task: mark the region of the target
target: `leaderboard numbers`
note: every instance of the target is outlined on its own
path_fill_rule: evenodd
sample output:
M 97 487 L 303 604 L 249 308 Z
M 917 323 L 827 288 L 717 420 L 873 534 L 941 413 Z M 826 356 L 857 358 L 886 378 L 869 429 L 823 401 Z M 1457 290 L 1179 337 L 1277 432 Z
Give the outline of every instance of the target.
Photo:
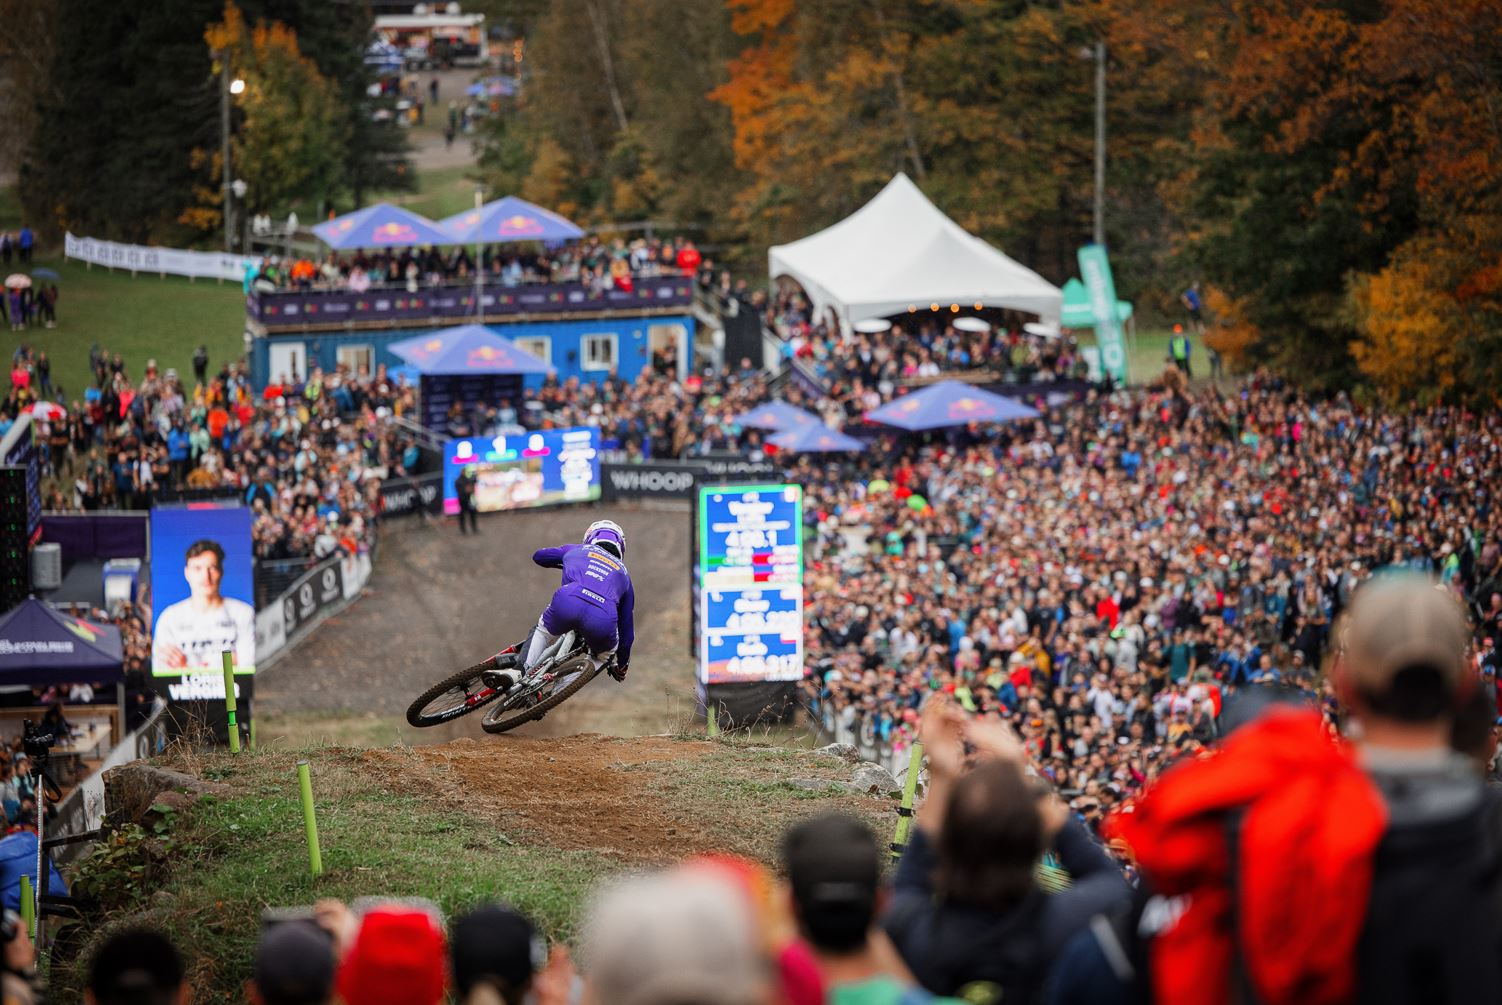
M 705 492 L 700 497 L 700 585 L 705 594 L 699 608 L 700 678 L 708 683 L 796 680 L 803 676 L 803 559 L 801 545 L 801 490 L 796 486 L 758 486 Z

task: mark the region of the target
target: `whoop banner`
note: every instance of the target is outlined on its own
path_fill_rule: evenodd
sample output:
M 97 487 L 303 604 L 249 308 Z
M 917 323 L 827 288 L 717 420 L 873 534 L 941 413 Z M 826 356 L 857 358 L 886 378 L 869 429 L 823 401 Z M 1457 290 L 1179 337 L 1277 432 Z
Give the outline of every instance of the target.
M 769 461 L 710 461 L 690 460 L 634 463 L 605 463 L 601 465 L 602 497 L 607 500 L 646 498 L 693 498 L 696 488 L 703 484 L 757 480 L 774 475 L 777 467 Z
M 1077 255 L 1082 280 L 1088 294 L 1093 316 L 1101 363 L 1105 372 L 1119 384 L 1125 384 L 1128 378 L 1128 363 L 1116 306 L 1117 300 L 1114 282 L 1105 247 L 1097 243 L 1080 247 Z

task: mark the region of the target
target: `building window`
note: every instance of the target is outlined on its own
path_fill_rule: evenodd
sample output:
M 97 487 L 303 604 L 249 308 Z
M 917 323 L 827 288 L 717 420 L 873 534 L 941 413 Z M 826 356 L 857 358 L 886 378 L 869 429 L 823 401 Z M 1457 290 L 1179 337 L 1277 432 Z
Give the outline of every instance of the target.
M 337 364 L 342 367 L 352 376 L 373 375 L 374 371 L 374 350 L 372 344 L 348 344 L 338 346 L 337 353 Z
M 590 371 L 609 370 L 617 365 L 617 334 L 611 333 L 583 335 L 581 341 L 582 370 Z
M 534 356 L 543 361 L 552 364 L 551 336 L 525 336 L 515 338 L 512 343 L 518 348 Z

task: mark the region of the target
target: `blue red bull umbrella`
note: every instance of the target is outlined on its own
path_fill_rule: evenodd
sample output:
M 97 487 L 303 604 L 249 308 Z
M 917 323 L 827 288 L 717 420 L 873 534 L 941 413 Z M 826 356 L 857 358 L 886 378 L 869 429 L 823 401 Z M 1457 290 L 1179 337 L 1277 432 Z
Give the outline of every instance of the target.
M 806 426 L 823 425 L 817 415 L 779 400 L 775 400 L 756 407 L 738 417 L 736 421 L 742 426 L 784 432 Z
M 979 423 L 996 423 L 1038 417 L 1037 411 L 1013 399 L 959 381 L 947 380 L 910 393 L 866 414 L 865 418 L 871 421 L 912 431 L 926 430 Z
M 385 203 L 380 203 L 319 224 L 312 228 L 315 235 L 332 248 L 339 250 L 365 248 L 409 247 L 460 243 L 430 220 L 408 210 Z
M 391 352 L 413 366 L 422 375 L 495 374 L 503 375 L 546 374 L 551 368 L 548 363 L 539 359 L 483 325 L 468 325 L 460 327 L 436 330 L 428 334 L 398 342 L 388 347 Z
M 782 451 L 793 453 L 853 453 L 863 451 L 866 446 L 863 442 L 819 423 L 797 427 L 772 437 L 769 442 Z
M 566 218 L 514 196 L 507 196 L 477 208 L 450 216 L 439 223 L 455 243 L 483 243 L 487 244 L 526 241 L 557 242 L 576 239 L 584 236 L 584 231 Z

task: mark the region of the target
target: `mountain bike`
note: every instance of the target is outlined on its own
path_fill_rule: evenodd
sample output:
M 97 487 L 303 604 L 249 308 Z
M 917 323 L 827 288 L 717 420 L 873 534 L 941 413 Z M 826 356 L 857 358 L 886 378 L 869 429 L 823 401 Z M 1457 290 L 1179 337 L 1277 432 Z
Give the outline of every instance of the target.
M 491 733 L 503 733 L 530 721 L 541 720 L 547 713 L 578 692 L 600 673 L 614 667 L 613 655 L 599 665 L 582 639 L 569 630 L 543 651 L 534 667 L 511 689 L 504 691 L 486 684 L 486 672 L 514 667 L 527 648 L 526 642 L 440 681 L 419 696 L 407 709 L 407 722 L 418 728 L 449 722 L 491 705 L 482 720 L 482 728 Z

